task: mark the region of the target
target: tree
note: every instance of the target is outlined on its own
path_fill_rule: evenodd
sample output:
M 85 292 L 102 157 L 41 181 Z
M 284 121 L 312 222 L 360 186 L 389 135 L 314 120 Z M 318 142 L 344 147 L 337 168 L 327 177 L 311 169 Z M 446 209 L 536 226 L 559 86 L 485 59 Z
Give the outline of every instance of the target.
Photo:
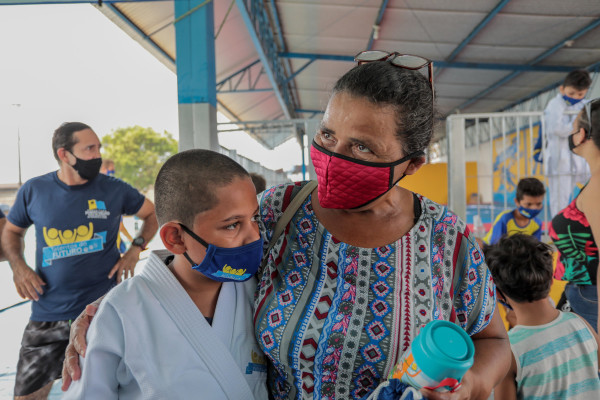
M 163 135 L 156 132 L 151 128 L 145 128 L 138 126 L 120 128 L 101 138 L 104 151 L 103 158 L 113 160 L 115 164 L 115 176 L 121 179 L 142 191 L 146 191 L 151 188 L 162 165 L 169 157 L 178 152 L 178 144 L 171 134 L 165 131 Z

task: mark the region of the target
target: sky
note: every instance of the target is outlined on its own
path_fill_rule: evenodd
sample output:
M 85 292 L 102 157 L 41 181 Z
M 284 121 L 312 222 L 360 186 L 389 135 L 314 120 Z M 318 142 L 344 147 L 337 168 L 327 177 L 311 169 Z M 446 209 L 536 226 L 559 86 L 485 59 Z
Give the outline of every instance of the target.
M 156 59 L 90 4 L 44 5 L 0 6 L 0 184 L 18 182 L 17 132 L 21 139 L 22 181 L 58 169 L 52 154 L 51 145 L 52 132 L 64 121 L 81 121 L 91 126 L 100 137 L 122 127 L 136 125 L 150 127 L 159 132 L 168 131 L 178 138 L 177 89 L 176 75 Z M 222 133 L 219 139 L 224 147 L 238 150 L 238 154 L 261 162 L 269 168 L 289 170 L 295 164 L 300 164 L 300 148 L 293 139 L 273 151 L 268 151 L 244 133 Z

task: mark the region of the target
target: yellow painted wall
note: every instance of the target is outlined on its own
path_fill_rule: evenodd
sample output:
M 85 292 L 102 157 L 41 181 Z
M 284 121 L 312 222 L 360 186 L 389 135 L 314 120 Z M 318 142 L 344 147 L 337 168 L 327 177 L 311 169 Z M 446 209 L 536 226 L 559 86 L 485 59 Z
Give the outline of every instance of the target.
M 401 186 L 414 192 L 421 194 L 435 202 L 442 204 L 447 204 L 448 192 L 447 163 L 437 163 L 435 164 L 425 164 L 416 174 L 408 176 L 400 182 Z M 478 193 L 477 176 L 477 162 L 466 162 L 467 190 L 467 200 L 474 193 Z

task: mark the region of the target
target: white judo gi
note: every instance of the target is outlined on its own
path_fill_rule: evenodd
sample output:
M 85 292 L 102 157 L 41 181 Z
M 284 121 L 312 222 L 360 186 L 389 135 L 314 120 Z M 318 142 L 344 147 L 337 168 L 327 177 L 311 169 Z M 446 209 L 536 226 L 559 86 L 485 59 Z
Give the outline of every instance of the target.
M 544 157 L 544 168 L 545 174 L 548 178 L 550 208 L 551 216 L 555 216 L 568 205 L 570 197 L 577 183 L 584 184 L 589 178 L 589 167 L 584 159 L 570 151 L 568 145 L 568 137 L 573 131 L 573 125 L 576 115 L 566 112 L 579 112 L 584 106 L 587 101 L 583 100 L 571 106 L 563 99 L 559 92 L 548 104 L 544 112 L 545 128 L 547 140 L 547 147 Z
M 88 346 L 85 358 L 80 358 L 82 369 L 82 379 L 73 382 L 64 399 L 199 399 L 268 399 L 265 357 L 256 343 L 253 327 L 252 301 L 256 287 L 256 279 L 238 283 L 223 282 L 211 327 L 163 261 L 170 253 L 166 251 L 158 251 L 151 254 L 142 272 L 111 290 L 103 301 L 88 331 Z

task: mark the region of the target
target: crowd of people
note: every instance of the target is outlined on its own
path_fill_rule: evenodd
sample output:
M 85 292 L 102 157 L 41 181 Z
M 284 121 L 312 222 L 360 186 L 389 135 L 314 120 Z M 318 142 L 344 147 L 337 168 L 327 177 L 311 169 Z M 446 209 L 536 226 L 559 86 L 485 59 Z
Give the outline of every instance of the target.
M 402 187 L 403 177 L 419 173 L 432 137 L 435 117 L 432 65 L 426 58 L 369 50 L 356 56 L 357 65 L 337 80 L 310 152 L 318 181 L 289 183 L 270 188 L 223 154 L 197 149 L 178 153 L 164 163 L 155 181 L 153 202 L 115 176 L 110 165 L 102 173 L 101 144 L 94 130 L 82 123 L 64 123 L 53 133 L 52 148 L 60 169 L 27 181 L 19 191 L 4 225 L 0 256 L 9 260 L 18 294 L 32 300 L 32 315 L 23 335 L 15 386 L 15 399 L 45 399 L 54 381 L 62 376 L 65 399 L 151 399 L 196 398 L 200 392 L 214 399 L 376 398 L 396 363 L 425 325 L 436 320 L 451 321 L 469 334 L 475 347 L 474 363 L 451 392 L 423 388 L 415 395 L 430 399 L 487 399 L 494 391 L 496 399 L 547 398 L 591 399 L 599 397 L 597 324 L 598 250 L 594 237 L 600 237 L 600 211 L 595 202 L 600 196 L 600 101 L 575 102 L 586 94 L 572 92 L 570 80 L 560 87 L 562 101 L 580 108 L 566 136 L 569 150 L 586 161 L 592 176 L 576 198 L 553 218 L 550 234 L 561 256 L 555 273 L 551 247 L 540 242 L 542 222 L 536 217 L 543 206 L 544 184 L 535 178 L 522 179 L 517 188 L 516 208 L 499 215 L 482 248 L 464 221 L 445 207 Z M 557 311 L 547 298 L 554 275 L 569 282 L 565 293 L 575 313 Z M 119 229 L 123 215 L 136 215 L 144 223 L 123 254 L 119 252 Z M 152 251 L 141 273 L 133 277 L 139 254 L 158 230 L 165 250 Z M 23 254 L 23 236 L 32 224 L 36 230 L 37 246 L 35 269 L 28 265 Z M 497 302 L 514 311 L 516 322 L 508 334 L 499 316 Z M 417 70 L 429 67 L 429 79 Z

